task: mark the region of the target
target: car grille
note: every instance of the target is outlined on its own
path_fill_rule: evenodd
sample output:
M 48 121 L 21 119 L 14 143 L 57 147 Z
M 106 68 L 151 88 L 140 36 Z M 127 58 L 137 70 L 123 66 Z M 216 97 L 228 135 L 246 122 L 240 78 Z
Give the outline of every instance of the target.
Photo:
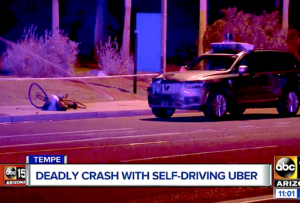
M 180 83 L 169 83 L 155 84 L 154 82 L 153 87 L 153 94 L 172 94 L 179 93 L 181 90 L 182 84 Z

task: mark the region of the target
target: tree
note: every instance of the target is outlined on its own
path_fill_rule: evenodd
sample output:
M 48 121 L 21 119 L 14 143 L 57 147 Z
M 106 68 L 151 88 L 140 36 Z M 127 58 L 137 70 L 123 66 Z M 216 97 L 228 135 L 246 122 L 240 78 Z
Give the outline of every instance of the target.
M 130 33 L 131 15 L 131 0 L 125 0 L 125 12 L 124 25 L 123 32 L 122 49 L 122 60 L 125 61 L 129 58 L 130 54 Z
M 105 43 L 106 39 L 107 41 L 108 33 L 108 0 L 97 0 L 97 6 L 96 15 L 95 28 L 94 47 L 94 59 L 97 59 L 97 47 L 99 46 L 100 42 Z
M 288 30 L 289 24 L 289 6 L 290 0 L 283 0 L 283 9 L 282 16 L 283 14 L 282 19 L 282 27 L 284 30 Z
M 261 15 L 256 15 L 240 11 L 236 8 L 230 8 L 222 11 L 225 15 L 225 17 L 221 19 L 215 21 L 212 25 L 207 27 L 207 30 L 204 37 L 204 47 L 206 51 L 210 50 L 210 44 L 214 42 L 219 42 L 224 40 L 225 33 L 233 33 L 234 37 L 234 41 L 244 42 L 254 44 L 256 48 L 265 49 L 273 49 L 288 50 L 287 37 L 286 31 L 283 31 L 278 12 L 274 12 L 270 14 L 265 12 Z
M 202 55 L 203 53 L 204 48 L 203 45 L 203 40 L 206 29 L 207 23 L 207 0 L 200 0 L 199 20 L 199 27 L 198 44 L 198 56 Z

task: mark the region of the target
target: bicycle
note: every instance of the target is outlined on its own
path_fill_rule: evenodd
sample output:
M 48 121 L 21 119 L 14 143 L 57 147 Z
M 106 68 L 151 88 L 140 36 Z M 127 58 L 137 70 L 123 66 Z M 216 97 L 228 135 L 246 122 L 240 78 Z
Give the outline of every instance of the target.
M 50 102 L 49 98 L 45 91 L 41 88 L 41 86 L 36 83 L 32 83 L 29 88 L 28 95 L 29 100 L 32 105 L 37 108 L 42 109 L 45 103 Z M 72 108 L 73 109 L 78 109 L 76 108 L 85 109 L 87 108 L 86 105 L 83 104 L 79 102 L 72 100 L 67 100 L 68 94 L 66 94 L 66 96 L 59 95 L 59 102 L 63 103 L 67 108 L 68 109 Z

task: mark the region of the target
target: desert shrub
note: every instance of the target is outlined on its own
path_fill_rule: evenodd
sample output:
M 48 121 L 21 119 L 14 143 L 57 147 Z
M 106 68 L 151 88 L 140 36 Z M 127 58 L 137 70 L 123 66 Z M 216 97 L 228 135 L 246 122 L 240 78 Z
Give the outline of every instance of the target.
M 274 49 L 287 50 L 289 49 L 287 41 L 288 32 L 283 30 L 278 12 L 274 12 L 270 14 L 265 12 L 261 15 L 256 15 L 247 13 L 243 13 L 243 11 L 238 11 L 237 8 L 230 8 L 222 11 L 225 15 L 225 17 L 221 19 L 215 21 L 212 25 L 207 27 L 203 42 L 205 51 L 208 51 L 210 48 L 210 43 L 223 41 L 224 39 L 225 33 L 233 33 L 235 41 L 244 42 L 254 44 L 256 48 L 263 49 Z
M 116 38 L 113 42 L 110 37 L 109 40 L 104 43 L 100 42 L 100 46 L 97 49 L 98 66 L 108 75 L 116 75 L 133 74 L 134 66 L 134 59 L 132 54 L 126 61 L 123 61 L 121 57 L 122 53 L 120 52 L 119 51 L 119 46 L 116 40 Z
M 290 30 L 289 31 L 287 41 L 289 49 L 290 52 L 294 54 L 299 61 L 300 61 L 300 32 L 298 30 L 292 29 Z
M 34 29 L 33 26 L 27 29 L 25 28 L 23 37 L 15 44 L 8 47 L 6 52 L 3 55 L 3 68 L 4 70 L 19 76 L 40 77 L 64 77 L 68 76 L 73 73 L 72 64 L 75 64 L 77 60 L 78 50 L 78 43 L 71 41 L 63 31 L 59 31 L 59 36 L 54 36 L 46 30 L 44 35 L 40 36 L 36 33 L 36 26 Z

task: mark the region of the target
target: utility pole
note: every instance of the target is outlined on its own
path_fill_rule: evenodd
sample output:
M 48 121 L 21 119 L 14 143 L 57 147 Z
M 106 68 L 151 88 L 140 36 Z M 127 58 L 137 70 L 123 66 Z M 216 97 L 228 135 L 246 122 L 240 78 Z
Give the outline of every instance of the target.
M 167 36 L 167 0 L 161 0 L 161 70 L 164 74 L 166 71 L 166 54 Z
M 130 56 L 130 35 L 131 17 L 131 10 L 132 4 L 131 0 L 125 0 L 125 10 L 124 25 L 123 32 L 122 49 L 122 56 L 121 56 L 123 61 L 127 60 Z
M 199 12 L 199 28 L 198 45 L 198 56 L 202 55 L 203 53 L 203 48 L 204 50 L 203 44 L 203 40 L 206 29 L 207 23 L 207 0 L 199 0 L 200 5 Z
M 55 37 L 56 36 L 58 35 L 59 27 L 59 3 L 58 1 L 60 0 L 52 0 L 52 33 Z
M 289 24 L 289 6 L 290 0 L 283 0 L 283 7 L 282 22 L 282 27 L 284 30 L 288 30 Z

